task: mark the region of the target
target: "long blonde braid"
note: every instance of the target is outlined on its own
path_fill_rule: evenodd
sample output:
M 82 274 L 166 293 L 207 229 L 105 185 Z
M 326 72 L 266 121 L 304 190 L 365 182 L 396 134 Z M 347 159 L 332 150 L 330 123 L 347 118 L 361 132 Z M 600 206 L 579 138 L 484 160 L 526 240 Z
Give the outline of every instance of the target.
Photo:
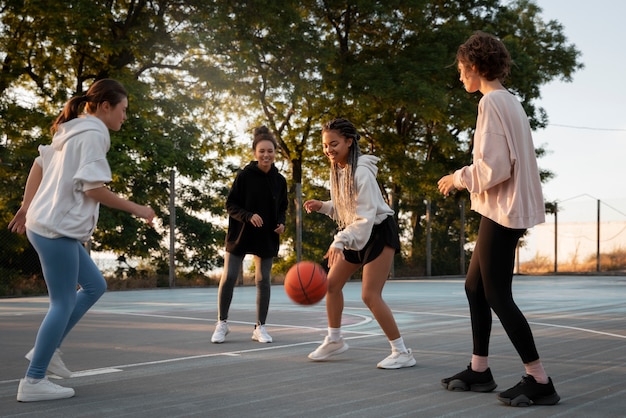
M 334 210 L 334 214 L 333 218 L 337 222 L 339 229 L 343 229 L 355 221 L 356 215 L 356 205 L 357 197 L 355 181 L 354 179 L 357 166 L 358 159 L 361 154 L 359 143 L 360 136 L 351 122 L 346 119 L 340 118 L 336 118 L 323 125 L 322 132 L 329 131 L 335 131 L 344 137 L 353 139 L 348 156 L 346 165 L 343 169 L 335 163 L 331 163 L 331 174 L 330 178 L 331 186 L 331 195 L 333 200 Z M 343 173 L 343 182 L 341 179 L 341 173 Z

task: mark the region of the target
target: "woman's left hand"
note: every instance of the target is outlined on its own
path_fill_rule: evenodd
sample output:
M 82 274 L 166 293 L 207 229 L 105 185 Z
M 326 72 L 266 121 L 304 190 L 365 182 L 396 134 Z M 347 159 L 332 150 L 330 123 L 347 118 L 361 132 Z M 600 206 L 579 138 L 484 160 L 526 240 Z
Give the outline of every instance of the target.
M 273 231 L 276 233 L 280 235 L 281 234 L 285 231 L 285 225 L 283 224 L 278 224 L 277 228 Z

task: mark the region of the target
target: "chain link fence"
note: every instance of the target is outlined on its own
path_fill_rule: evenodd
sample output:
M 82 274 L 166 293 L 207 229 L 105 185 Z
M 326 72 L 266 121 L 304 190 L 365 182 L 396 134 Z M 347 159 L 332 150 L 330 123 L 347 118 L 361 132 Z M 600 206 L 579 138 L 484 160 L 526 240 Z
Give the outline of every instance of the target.
M 522 274 L 547 273 L 626 273 L 626 198 L 600 200 L 588 194 L 584 194 L 556 202 L 556 214 L 547 215 L 546 222 L 531 229 L 518 251 L 517 272 Z
M 523 239 L 517 253 L 516 270 L 518 274 L 584 273 L 626 274 L 626 198 L 607 200 L 600 200 L 586 194 L 556 202 L 556 214 L 547 215 L 546 222 L 531 229 Z M 29 244 L 24 252 L 11 250 L 26 236 L 17 236 L 5 228 L 0 228 L 0 296 L 19 296 L 33 294 L 44 294 L 46 289 L 37 255 Z M 137 279 L 136 270 L 139 261 L 131 260 L 108 253 L 92 252 L 92 257 L 106 277 L 115 279 L 114 287 L 118 288 L 131 287 L 129 278 Z M 136 284 L 131 286 L 152 287 L 160 285 L 152 282 L 160 278 L 139 277 L 139 279 L 150 282 Z

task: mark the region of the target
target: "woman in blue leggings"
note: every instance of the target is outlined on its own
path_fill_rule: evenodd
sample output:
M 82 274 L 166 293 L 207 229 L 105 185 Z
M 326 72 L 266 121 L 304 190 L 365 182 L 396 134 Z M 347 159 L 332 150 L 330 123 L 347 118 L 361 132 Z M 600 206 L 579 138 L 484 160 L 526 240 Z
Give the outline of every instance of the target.
M 85 95 L 70 99 L 52 126 L 53 139 L 52 144 L 39 147 L 39 153 L 28 176 L 22 205 L 8 226 L 13 232 L 25 233 L 39 256 L 50 300 L 49 309 L 39 328 L 34 348 L 26 356 L 30 363 L 25 378 L 20 380 L 17 396 L 17 401 L 26 402 L 74 397 L 74 389 L 52 383 L 46 377 L 46 372 L 65 378 L 71 377 L 71 373 L 63 363 L 59 347 L 69 332 L 106 290 L 105 280 L 83 245 L 91 236 L 96 226 L 100 204 L 131 213 L 151 223 L 155 215 L 152 209 L 117 196 L 104 185 L 111 181 L 111 173 L 106 157 L 110 144 L 109 130 L 118 131 L 125 120 L 128 105 L 127 92 L 119 82 L 109 79 L 103 79 L 94 83 Z

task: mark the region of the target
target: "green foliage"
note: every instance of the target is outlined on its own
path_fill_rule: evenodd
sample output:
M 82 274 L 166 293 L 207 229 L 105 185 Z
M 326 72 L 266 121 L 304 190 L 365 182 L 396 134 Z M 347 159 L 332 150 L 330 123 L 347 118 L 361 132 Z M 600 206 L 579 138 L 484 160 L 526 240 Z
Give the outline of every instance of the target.
M 50 2 L 4 3 L 1 14 L 3 71 L 0 76 L 0 106 L 3 140 L 0 149 L 2 181 L 6 187 L 0 206 L 1 217 L 9 220 L 19 205 L 28 171 L 37 152 L 37 144 L 50 142 L 48 128 L 68 98 L 76 94 L 83 94 L 91 82 L 104 77 L 120 79 L 130 93 L 128 119 L 119 133 L 113 133 L 108 157 L 114 176 L 110 186 L 116 193 L 143 204 L 150 204 L 163 220 L 169 217 L 170 170 L 177 172 L 176 181 L 185 187 L 177 187 L 180 217 L 179 233 L 188 235 L 193 223 L 202 224 L 202 212 L 214 209 L 215 203 L 206 196 L 220 195 L 221 182 L 206 182 L 207 178 L 217 178 L 221 169 L 210 163 L 219 149 L 213 147 L 212 134 L 219 134 L 226 142 L 233 134 L 220 127 L 226 120 L 222 112 L 215 112 L 208 97 L 216 91 L 206 82 L 199 91 L 191 90 L 198 80 L 193 74 L 202 64 L 195 53 L 198 49 L 198 39 L 188 35 L 187 30 L 192 24 L 193 10 L 203 3 L 160 1 L 136 4 L 80 0 L 71 3 L 55 2 L 52 15 Z M 99 226 L 93 238 L 92 248 L 97 251 L 108 250 L 129 256 L 158 258 L 167 252 L 167 222 L 162 228 L 152 229 L 127 214 L 102 208 Z M 216 264 L 216 253 L 219 247 L 212 235 L 205 240 L 200 227 L 196 232 L 203 237 L 203 242 L 188 247 L 185 256 L 178 256 L 180 267 L 213 268 Z M 24 239 L 18 245 L 24 252 L 28 246 Z M 210 229 L 208 233 L 220 235 L 221 231 Z M 20 268 L 14 261 L 6 261 L 10 266 Z M 191 235 L 182 241 L 193 241 Z
M 129 256 L 151 257 L 160 272 L 166 271 L 169 241 L 170 173 L 175 173 L 177 266 L 207 271 L 220 265 L 224 234 L 224 199 L 238 164 L 251 159 L 250 147 L 235 139 L 245 120 L 247 141 L 253 125 L 264 124 L 275 132 L 279 143 L 277 165 L 292 187 L 302 184 L 303 199 L 328 197 L 328 168 L 319 140 L 321 123 L 337 115 L 350 118 L 363 135 L 362 150 L 381 156 L 379 180 L 397 214 L 405 244 L 398 265 L 407 272 L 424 273 L 426 260 L 425 200 L 432 201 L 432 274 L 457 274 L 461 249 L 459 200 L 468 198 L 464 192 L 444 199 L 435 189 L 439 177 L 471 162 L 471 142 L 479 97 L 464 92 L 455 65 L 456 48 L 477 28 L 499 35 L 510 50 L 516 64 L 506 85 L 520 97 L 533 127 L 546 126 L 547 114 L 536 104 L 541 86 L 556 78 L 568 81 L 581 66 L 579 52 L 567 40 L 559 22 L 542 20 L 540 9 L 531 1 L 467 0 L 344 1 L 284 0 L 265 2 L 203 0 L 138 2 L 80 0 L 71 2 L 3 2 L 0 11 L 0 129 L 0 181 L 4 190 L 0 199 L 0 220 L 8 222 L 18 207 L 37 144 L 49 142 L 48 126 L 70 96 L 83 93 L 91 82 L 104 76 L 120 79 L 130 92 L 129 118 L 120 132 L 113 133 L 109 160 L 115 177 L 109 186 L 116 192 L 154 208 L 163 224 L 153 231 L 132 217 L 103 208 L 93 244 L 95 250 L 110 250 Z M 320 260 L 331 240 L 336 225 L 320 214 L 303 214 L 303 259 Z M 0 260 L 6 267 L 17 267 L 15 254 L 26 251 L 25 239 L 13 236 L 3 238 Z M 283 241 L 286 248 L 285 268 L 295 259 L 295 207 L 290 203 L 288 225 Z M 477 228 L 477 218 L 466 204 L 465 238 L 471 242 Z M 542 179 L 549 179 L 552 173 L 542 170 Z

